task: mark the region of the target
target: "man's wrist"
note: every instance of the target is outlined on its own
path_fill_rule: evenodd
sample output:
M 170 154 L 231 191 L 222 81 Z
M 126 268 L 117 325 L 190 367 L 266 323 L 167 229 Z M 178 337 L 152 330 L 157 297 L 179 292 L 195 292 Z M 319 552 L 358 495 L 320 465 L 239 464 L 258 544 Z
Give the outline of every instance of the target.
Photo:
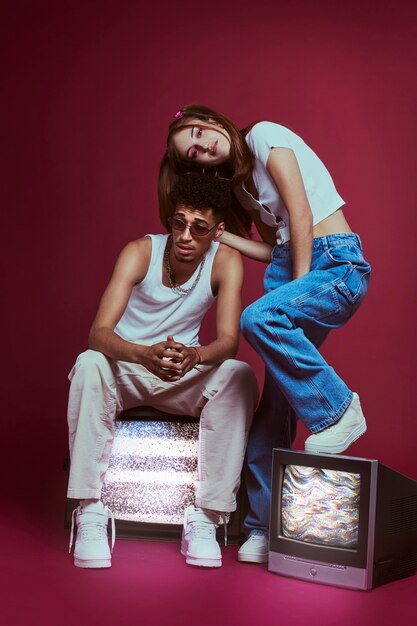
M 193 346 L 193 347 L 195 351 L 197 356 L 197 360 L 196 365 L 202 364 L 202 358 L 200 350 L 197 347 Z
M 134 346 L 133 351 L 132 349 L 133 355 L 133 362 L 139 365 L 143 365 L 143 364 L 145 353 L 148 348 L 148 346 L 144 346 L 140 344 L 133 344 Z

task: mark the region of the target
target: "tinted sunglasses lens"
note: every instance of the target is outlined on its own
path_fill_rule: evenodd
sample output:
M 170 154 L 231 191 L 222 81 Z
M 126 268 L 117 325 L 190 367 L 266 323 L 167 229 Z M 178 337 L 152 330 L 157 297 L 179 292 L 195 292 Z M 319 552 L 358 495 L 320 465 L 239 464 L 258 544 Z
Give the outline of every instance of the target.
M 179 230 L 181 231 L 185 229 L 186 228 L 186 224 L 181 220 L 177 218 L 174 217 L 170 217 L 168 221 L 171 226 L 174 230 Z
M 191 234 L 195 236 L 203 236 L 207 235 L 210 231 L 208 228 L 196 224 L 191 226 L 190 229 Z
M 195 224 L 190 225 L 190 231 L 193 236 L 203 236 L 207 235 L 211 230 L 201 225 Z M 172 217 L 168 221 L 171 226 L 174 230 L 183 231 L 187 226 L 187 224 L 178 218 Z

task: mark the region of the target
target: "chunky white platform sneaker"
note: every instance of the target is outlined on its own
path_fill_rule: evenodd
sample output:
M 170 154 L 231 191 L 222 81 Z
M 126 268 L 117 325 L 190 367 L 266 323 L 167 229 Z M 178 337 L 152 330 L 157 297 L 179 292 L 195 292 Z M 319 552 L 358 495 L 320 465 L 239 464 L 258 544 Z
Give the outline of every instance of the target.
M 238 560 L 243 562 L 264 563 L 268 561 L 268 535 L 265 531 L 259 530 L 252 530 L 247 540 L 240 548 L 238 552 Z
M 184 523 L 181 544 L 181 554 L 186 557 L 186 563 L 191 565 L 207 567 L 220 567 L 222 564 L 222 557 L 220 547 L 216 539 L 216 531 L 219 522 L 222 515 L 217 512 L 206 509 L 202 509 L 191 505 L 185 510 Z
M 305 442 L 305 452 L 337 454 L 344 451 L 356 440 L 365 433 L 367 428 L 365 418 L 362 411 L 359 398 L 357 393 L 353 393 L 353 398 L 350 404 L 338 422 L 316 434 L 311 435 Z
M 108 540 L 107 529 L 109 516 L 111 520 L 112 534 L 112 544 L 111 549 L 113 549 L 115 541 L 115 526 L 113 513 L 99 501 L 85 505 L 81 505 L 73 511 L 69 550 L 71 551 L 74 535 L 74 527 L 76 524 L 76 538 L 74 552 L 74 562 L 75 566 L 85 568 L 107 568 L 111 567 L 111 553 Z

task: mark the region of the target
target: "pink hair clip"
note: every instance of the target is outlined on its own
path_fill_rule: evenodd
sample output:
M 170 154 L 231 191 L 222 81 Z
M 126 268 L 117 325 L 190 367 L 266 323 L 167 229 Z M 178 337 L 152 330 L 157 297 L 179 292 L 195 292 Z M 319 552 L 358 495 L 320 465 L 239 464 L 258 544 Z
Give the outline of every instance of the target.
M 178 119 L 180 119 L 184 117 L 184 114 L 181 110 L 179 111 L 175 114 L 175 118 Z

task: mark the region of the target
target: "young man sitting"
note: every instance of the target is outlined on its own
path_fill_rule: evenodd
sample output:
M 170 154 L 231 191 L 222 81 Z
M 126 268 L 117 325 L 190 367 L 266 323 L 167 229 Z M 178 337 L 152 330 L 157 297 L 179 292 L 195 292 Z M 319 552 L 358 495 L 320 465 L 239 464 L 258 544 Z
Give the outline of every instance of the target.
M 114 435 L 114 420 L 122 410 L 143 404 L 174 414 L 187 414 L 200 418 L 198 473 L 195 502 L 185 513 L 181 551 L 189 564 L 211 567 L 221 567 L 221 551 L 216 539 L 216 529 L 220 520 L 236 509 L 236 498 L 249 430 L 258 397 L 257 379 L 249 365 L 234 359 L 238 346 L 243 264 L 239 253 L 215 240 L 224 232 L 224 217 L 230 202 L 230 189 L 226 181 L 200 174 L 187 174 L 180 179 L 172 193 L 176 207 L 170 222 L 172 233 L 145 236 L 127 244 L 121 252 L 108 285 L 103 294 L 89 336 L 89 349 L 79 356 L 69 376 L 71 383 L 68 409 L 69 441 L 71 464 L 67 497 L 81 500 L 74 514 L 77 530 L 74 552 L 75 566 L 87 568 L 111 567 L 111 557 L 107 534 L 107 524 L 111 512 L 100 500 Z M 217 298 L 216 338 L 206 345 L 199 345 L 199 331 L 203 317 Z

